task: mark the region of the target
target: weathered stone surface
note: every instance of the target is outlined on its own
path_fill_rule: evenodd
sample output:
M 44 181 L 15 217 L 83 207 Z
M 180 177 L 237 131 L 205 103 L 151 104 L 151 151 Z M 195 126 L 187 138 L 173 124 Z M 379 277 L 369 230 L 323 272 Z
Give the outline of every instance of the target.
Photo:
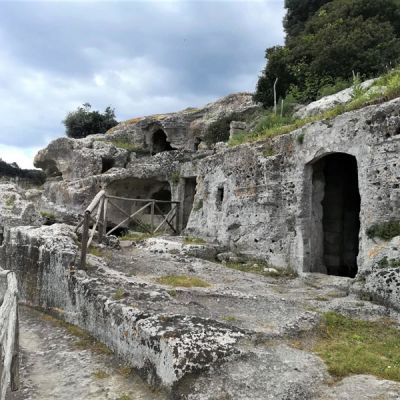
M 364 295 L 370 296 L 373 299 L 396 309 L 400 311 L 400 235 L 387 242 L 382 241 L 370 250 L 369 254 L 371 258 L 370 266 L 360 277 L 361 282 L 358 284 L 357 291 Z
M 355 88 L 351 87 L 344 90 L 329 96 L 324 97 L 319 100 L 313 102 L 299 109 L 294 115 L 295 117 L 300 118 L 304 118 L 319 114 L 336 106 L 342 104 L 348 103 L 352 98 L 354 90 Z M 360 84 L 362 89 L 366 89 L 370 88 L 375 81 L 375 79 L 371 79 Z
M 235 356 L 239 352 L 233 345 L 245 335 L 240 329 L 226 326 L 219 322 L 195 316 L 157 313 L 112 301 L 109 294 L 113 288 L 110 281 L 99 280 L 99 277 L 89 276 L 84 272 L 75 272 L 74 266 L 77 258 L 77 248 L 72 228 L 66 225 L 56 224 L 49 227 L 19 227 L 6 231 L 4 242 L 0 248 L 2 265 L 17 272 L 20 288 L 21 299 L 29 304 L 49 310 L 59 311 L 64 319 L 83 328 L 110 347 L 119 355 L 134 366 L 145 379 L 154 386 L 160 385 L 170 387 L 187 374 L 207 368 L 216 361 Z M 142 287 L 140 283 L 124 281 L 125 285 Z M 155 298 L 150 294 L 150 300 Z
M 111 142 L 105 141 L 104 135 L 92 135 L 82 139 L 73 139 L 65 137 L 54 140 L 44 149 L 38 152 L 34 161 L 34 165 L 38 168 L 42 168 L 48 177 L 60 177 L 68 181 L 100 174 L 106 169 L 114 167 L 124 167 L 128 160 L 128 151 L 114 146 Z
M 321 386 L 328 377 L 325 366 L 317 357 L 284 345 L 281 345 L 267 349 L 260 348 L 248 354 L 237 362 L 225 365 L 221 368 L 212 370 L 189 386 L 186 393 L 180 398 L 191 400 L 224 399 L 246 400 L 251 398 L 253 400 L 302 400 L 314 398 Z M 242 379 L 237 379 L 238 375 Z
M 21 386 L 19 390 L 10 394 L 7 400 L 89 400 L 116 400 L 128 395 L 130 400 L 159 400 L 168 398 L 165 393 L 152 391 L 135 373 L 129 373 L 129 368 L 121 364 L 115 356 L 93 351 L 90 347 L 86 348 L 82 339 L 71 334 L 69 330 L 57 321 L 42 313 L 27 307 L 21 306 L 20 315 Z
M 249 144 L 227 149 L 206 158 L 197 165 L 197 184 L 193 210 L 186 230 L 188 234 L 216 240 L 234 251 L 265 260 L 278 267 L 290 267 L 300 272 L 322 272 L 323 261 L 318 252 L 318 242 L 323 236 L 322 227 L 317 228 L 318 222 L 315 217 L 318 204 L 313 204 L 313 166 L 326 155 L 337 153 L 344 153 L 354 156 L 357 162 L 358 188 L 361 199 L 360 216 L 358 267 L 360 271 L 368 266 L 370 258 L 369 252 L 376 244 L 366 236 L 366 230 L 373 224 L 398 218 L 400 196 L 398 155 L 400 151 L 399 116 L 400 99 L 387 103 L 344 114 L 330 121 L 315 122 L 289 134 L 277 137 L 264 143 Z M 217 200 L 222 195 L 222 201 Z
M 0 227 L 8 226 L 29 225 L 41 225 L 42 219 L 33 202 L 27 198 L 24 190 L 14 184 L 9 183 L 7 184 L 0 184 Z
M 346 378 L 334 385 L 326 389 L 323 394 L 318 397 L 322 400 L 376 400 L 380 399 L 385 400 L 395 400 L 399 399 L 400 393 L 400 384 L 390 381 L 377 379 L 376 377 L 368 375 L 355 375 Z
M 201 142 L 205 140 L 206 136 L 212 136 L 217 134 L 225 136 L 226 141 L 229 137 L 230 122 L 239 118 L 245 120 L 255 113 L 261 111 L 261 106 L 253 102 L 251 93 L 238 93 L 229 95 L 198 109 L 189 108 L 179 112 L 167 114 L 163 114 L 137 118 L 123 122 L 111 129 L 112 133 L 124 134 L 130 137 L 133 143 L 139 147 L 146 149 L 151 153 L 157 151 L 153 141 L 154 135 L 157 131 L 161 130 L 165 133 L 167 142 L 175 149 L 195 150 Z

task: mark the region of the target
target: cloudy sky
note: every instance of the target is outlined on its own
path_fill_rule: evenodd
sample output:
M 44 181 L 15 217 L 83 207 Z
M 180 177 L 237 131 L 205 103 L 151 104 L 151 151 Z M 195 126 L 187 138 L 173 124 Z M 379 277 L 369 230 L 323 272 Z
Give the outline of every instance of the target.
M 283 42 L 282 20 L 284 12 L 282 0 L 238 0 L 112 1 L 8 1 L 0 0 L 0 158 L 10 162 L 15 161 L 22 167 L 31 167 L 34 154 L 51 140 L 64 134 L 64 128 L 61 122 L 67 113 L 83 103 L 90 102 L 93 108 L 103 110 L 109 105 L 115 108 L 118 120 L 162 112 L 176 111 L 191 106 L 199 106 L 233 92 L 254 90 L 257 77 L 264 65 L 264 48 Z

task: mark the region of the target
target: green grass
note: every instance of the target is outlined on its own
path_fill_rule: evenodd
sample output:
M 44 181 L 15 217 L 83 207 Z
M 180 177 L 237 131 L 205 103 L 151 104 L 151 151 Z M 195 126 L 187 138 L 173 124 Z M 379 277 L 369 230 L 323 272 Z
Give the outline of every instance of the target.
M 227 322 L 233 322 L 237 321 L 237 318 L 235 316 L 229 315 L 228 316 L 224 316 L 222 319 Z
M 156 281 L 160 284 L 167 285 L 175 287 L 188 287 L 186 288 L 195 287 L 210 287 L 209 283 L 199 278 L 191 276 L 179 275 L 170 275 L 166 276 L 159 277 Z
M 275 277 L 283 277 L 292 278 L 297 277 L 297 273 L 289 269 L 276 269 L 277 272 L 265 271 L 266 268 L 275 268 L 267 263 L 258 261 L 249 261 L 244 263 L 236 262 L 227 262 L 222 264 L 228 268 L 250 273 L 266 276 Z
M 400 381 L 400 333 L 391 322 L 383 320 L 375 322 L 356 320 L 331 312 L 324 314 L 324 321 L 321 327 L 321 336 L 313 346 L 313 350 L 323 359 L 327 366 L 330 374 L 340 378 L 354 374 L 371 374 L 383 379 Z
M 140 154 L 144 154 L 149 155 L 149 151 L 142 148 L 130 142 L 122 140 L 112 139 L 102 138 L 98 138 L 100 139 L 96 139 L 96 141 L 100 141 L 111 144 L 118 148 L 126 150 L 130 152 L 134 152 Z
M 93 255 L 97 257 L 103 257 L 104 255 L 104 253 L 102 249 L 96 247 L 90 246 L 88 250 L 89 254 Z
M 125 298 L 126 294 L 123 288 L 118 288 L 115 292 L 112 297 L 115 300 L 120 300 L 124 298 Z
M 369 105 L 378 104 L 396 98 L 400 96 L 400 67 L 397 68 L 380 77 L 372 86 L 369 90 L 357 90 L 356 94 L 350 102 L 342 104 L 315 116 L 294 120 L 289 117 L 282 117 L 276 116 L 270 112 L 264 119 L 264 123 L 256 127 L 252 133 L 235 135 L 229 142 L 229 146 L 236 146 L 245 143 L 259 141 L 289 133 L 306 125 L 317 121 L 330 120 L 346 112 L 353 111 Z M 384 86 L 383 93 L 378 89 Z M 268 124 L 265 120 L 269 120 Z
M 40 215 L 44 218 L 48 219 L 49 220 L 55 220 L 56 218 L 55 214 L 51 212 L 47 211 L 42 211 L 44 210 L 40 211 Z
M 116 399 L 117 400 L 132 400 L 132 398 L 127 394 L 125 393 L 123 394 Z
M 191 237 L 189 236 L 184 238 L 184 244 L 205 244 L 206 242 L 203 238 Z
M 158 235 L 153 233 L 137 232 L 130 232 L 132 233 L 128 233 L 123 236 L 119 238 L 122 241 L 129 241 L 138 242 L 154 237 L 158 236 Z
M 102 380 L 100 379 L 105 379 L 109 377 L 109 374 L 106 372 L 102 370 L 99 370 L 95 371 L 92 375 L 97 379 Z

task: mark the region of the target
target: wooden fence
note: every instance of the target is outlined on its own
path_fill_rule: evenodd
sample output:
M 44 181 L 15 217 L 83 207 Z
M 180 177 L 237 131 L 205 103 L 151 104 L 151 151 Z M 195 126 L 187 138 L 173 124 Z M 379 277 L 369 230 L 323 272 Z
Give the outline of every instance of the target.
M 14 272 L 0 269 L 1 288 L 5 288 L 5 290 L 1 290 L 2 299 L 2 303 L 0 307 L 0 400 L 5 400 L 7 392 L 11 389 L 11 391 L 16 391 L 19 387 L 19 355 L 18 351 L 19 345 L 19 331 L 18 308 L 18 292 L 16 276 Z
M 145 232 L 152 233 L 157 233 L 165 226 L 169 227 L 173 233 L 179 233 L 179 212 L 180 202 L 174 201 L 166 201 L 151 199 L 134 199 L 109 195 L 102 189 L 94 198 L 90 204 L 86 209 L 82 218 L 75 229 L 76 233 L 82 226 L 81 263 L 80 261 L 81 268 L 85 268 L 87 251 L 93 240 L 97 231 L 98 237 L 100 243 L 106 236 L 110 235 L 120 228 L 126 226 L 129 222 L 133 221 L 142 228 Z M 111 229 L 107 231 L 107 218 L 112 208 L 124 216 L 123 220 L 119 222 Z M 128 212 L 118 205 L 118 201 L 122 201 L 130 203 L 140 204 L 141 207 L 132 213 Z M 140 217 L 145 211 L 149 211 L 150 223 L 148 224 L 141 221 Z M 169 205 L 171 209 L 167 212 L 162 209 L 161 205 Z M 156 223 L 155 215 L 162 216 L 162 220 Z

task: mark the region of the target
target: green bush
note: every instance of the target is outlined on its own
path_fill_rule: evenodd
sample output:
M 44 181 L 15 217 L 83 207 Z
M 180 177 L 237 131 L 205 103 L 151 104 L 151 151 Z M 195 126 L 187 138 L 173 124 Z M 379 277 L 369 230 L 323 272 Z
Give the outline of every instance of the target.
M 334 83 L 330 83 L 320 88 L 318 94 L 318 98 L 322 98 L 331 95 L 335 94 L 350 87 L 352 83 L 348 80 L 343 79 L 341 78 L 337 78 Z
M 66 136 L 73 138 L 83 138 L 92 134 L 100 134 L 104 133 L 116 125 L 115 114 L 114 109 L 107 107 L 103 113 L 96 111 L 91 111 L 91 106 L 89 103 L 85 103 L 74 111 L 67 114 L 67 115 L 63 122 L 66 128 Z
M 366 233 L 369 238 L 379 238 L 385 240 L 390 240 L 395 237 L 400 235 L 400 221 L 396 221 L 392 220 L 392 221 L 385 222 L 377 224 L 372 225 L 371 227 L 367 229 Z
M 285 22 L 287 31 L 286 45 L 266 49 L 267 64 L 258 82 L 254 98 L 266 107 L 272 106 L 274 101 L 273 84 L 278 77 L 277 92 L 278 97 L 284 97 L 290 92 L 299 102 L 308 102 L 337 89 L 336 84 L 341 89 L 346 81 L 352 76 L 353 71 L 359 72 L 362 79 L 379 75 L 400 61 L 400 5 L 398 0 L 333 0 L 326 3 L 318 0 L 311 8 L 311 3 L 300 0 L 286 0 L 287 14 Z

